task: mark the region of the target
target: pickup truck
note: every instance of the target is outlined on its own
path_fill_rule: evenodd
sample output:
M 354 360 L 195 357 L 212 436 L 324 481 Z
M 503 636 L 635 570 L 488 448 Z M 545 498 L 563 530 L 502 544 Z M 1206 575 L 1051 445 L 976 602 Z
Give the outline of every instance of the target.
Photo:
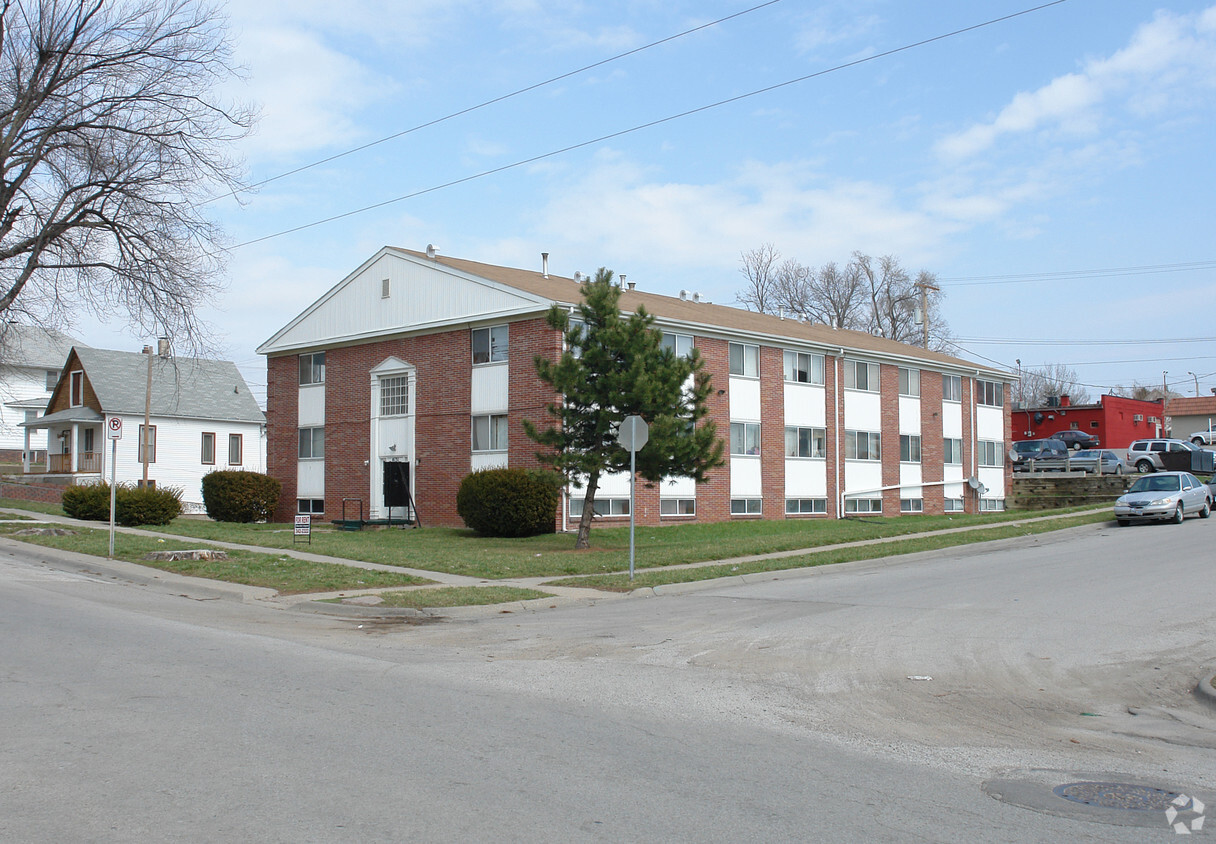
M 1193 443 L 1197 445 L 1212 445 L 1216 444 L 1216 430 L 1208 430 L 1195 432 L 1189 435 L 1188 439 Z

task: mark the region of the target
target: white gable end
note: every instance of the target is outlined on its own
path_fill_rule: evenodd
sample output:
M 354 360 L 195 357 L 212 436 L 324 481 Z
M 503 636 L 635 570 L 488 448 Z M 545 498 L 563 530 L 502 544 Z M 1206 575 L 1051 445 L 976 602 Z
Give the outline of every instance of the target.
M 420 259 L 382 250 L 378 254 L 328 292 L 257 350 L 263 354 L 330 345 L 337 342 L 439 328 L 454 324 L 504 318 L 546 309 L 550 303 L 528 293 Z

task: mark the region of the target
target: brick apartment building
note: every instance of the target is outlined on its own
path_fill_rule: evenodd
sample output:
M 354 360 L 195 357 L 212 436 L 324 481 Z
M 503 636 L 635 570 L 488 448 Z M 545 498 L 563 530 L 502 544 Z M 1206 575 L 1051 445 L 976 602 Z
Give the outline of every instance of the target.
M 563 338 L 545 323 L 544 314 L 553 303 L 569 308 L 581 300 L 579 281 L 549 275 L 545 258 L 539 271 L 508 268 L 386 246 L 257 349 L 268 357 L 267 470 L 285 485 L 277 521 L 299 512 L 332 519 L 361 512 L 368 518 L 408 515 L 392 506 L 404 484 L 423 524 L 460 526 L 454 499 L 461 480 L 470 470 L 492 466 L 536 467 L 538 446 L 524 435 L 521 419 L 546 426 L 552 393 L 536 376 L 533 358 L 561 354 Z M 1012 438 L 1007 372 L 883 338 L 702 302 L 697 295 L 663 296 L 638 290 L 632 282 L 622 291 L 621 306 L 628 312 L 644 305 L 677 353 L 697 347 L 715 384 L 708 408 L 728 446 L 725 463 L 702 485 L 676 477 L 652 488 L 638 485 L 635 518 L 643 525 L 750 518 L 835 518 L 847 514 L 939 513 L 1003 509 L 1009 478 L 1004 455 Z M 607 519 L 629 516 L 628 476 L 610 476 L 601 480 L 596 509 Z M 577 488 L 564 496 L 558 528 L 577 520 L 582 502 Z

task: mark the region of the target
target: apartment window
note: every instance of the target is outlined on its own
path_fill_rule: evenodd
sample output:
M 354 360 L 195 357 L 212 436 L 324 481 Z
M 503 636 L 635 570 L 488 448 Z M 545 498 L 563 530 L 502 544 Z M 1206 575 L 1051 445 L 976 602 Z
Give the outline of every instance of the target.
M 730 426 L 730 454 L 735 455 L 760 455 L 760 423 L 746 423 L 732 422 Z
M 755 345 L 736 343 L 729 343 L 729 374 L 748 377 L 759 377 L 759 347 Z
M 70 406 L 75 407 L 83 406 L 83 386 L 84 374 L 82 370 L 78 370 L 70 373 Z
M 628 498 L 597 498 L 593 502 L 594 515 L 603 517 L 618 516 L 628 516 L 630 512 L 629 506 L 630 502 Z M 581 516 L 584 506 L 585 498 L 570 498 L 570 513 L 571 517 Z
M 919 513 L 923 512 L 923 499 L 919 498 L 901 498 L 900 503 L 900 509 L 901 513 Z
M 999 407 L 1003 406 L 1003 384 L 998 382 L 976 380 L 976 402 L 981 405 Z
M 785 453 L 787 457 L 822 458 L 826 457 L 826 432 L 825 428 L 800 427 L 785 427 Z
M 962 446 L 962 439 L 956 438 L 944 438 L 943 460 L 944 464 L 961 465 L 963 461 Z
M 823 355 L 803 353 L 786 350 L 784 354 L 784 380 L 788 382 L 804 383 L 820 385 L 825 384 L 825 360 Z
M 303 460 L 324 458 L 324 427 L 309 427 L 299 429 L 299 440 L 298 457 Z
M 668 333 L 664 332 L 662 335 L 661 342 L 662 347 L 669 349 L 678 357 L 682 357 L 686 358 L 690 356 L 693 348 L 693 337 L 690 335 Z
M 962 498 L 946 498 L 944 501 L 944 512 L 964 512 L 964 503 Z
M 324 499 L 297 499 L 297 514 L 305 514 L 318 515 L 324 513 Z
M 507 361 L 509 332 L 507 324 L 485 328 L 473 329 L 471 333 L 472 357 L 473 364 L 482 364 Z
M 761 515 L 761 498 L 732 498 L 730 501 L 730 515 Z
M 380 396 L 380 415 L 384 417 L 391 416 L 401 416 L 409 414 L 409 378 L 405 375 L 385 377 L 379 378 Z
M 921 393 L 920 388 L 920 370 L 915 369 L 899 368 L 899 394 L 903 396 L 919 397 Z
M 212 465 L 215 463 L 215 433 L 211 432 L 203 432 L 201 442 L 201 464 Z
M 845 387 L 851 389 L 878 392 L 880 387 L 880 370 L 878 364 L 854 360 L 845 360 Z
M 243 461 L 243 438 L 241 434 L 229 434 L 228 465 L 241 465 Z
M 1004 499 L 980 499 L 980 508 L 981 512 L 997 512 L 1005 510 L 1005 504 Z
M 300 377 L 299 382 L 301 386 L 325 383 L 325 352 L 300 355 L 299 359 L 300 369 Z
M 881 437 L 879 432 L 854 431 L 846 430 L 845 437 L 845 458 L 855 460 L 870 460 L 877 461 L 881 460 Z
M 786 498 L 786 515 L 826 514 L 826 498 Z
M 962 381 L 961 376 L 943 375 L 943 401 L 961 402 L 962 398 Z
M 882 513 L 882 498 L 863 498 L 857 499 L 851 498 L 845 500 L 845 512 L 854 514 L 863 513 Z
M 660 516 L 694 516 L 696 512 L 695 503 L 695 499 L 682 499 L 666 498 L 660 500 Z
M 495 415 L 473 416 L 472 421 L 472 450 L 476 452 L 497 451 L 506 451 L 508 446 L 508 430 L 507 415 Z
M 900 461 L 908 463 L 921 463 L 921 437 L 918 435 L 900 435 Z
M 146 442 L 148 449 L 148 463 L 156 463 L 156 430 L 157 426 L 153 425 L 147 428 L 143 425 L 139 425 L 137 456 L 137 462 L 144 463 L 144 448 Z
M 978 459 L 979 465 L 983 467 L 999 467 L 1003 466 L 1003 443 L 999 441 L 989 441 L 981 440 L 977 442 Z
M 566 334 L 566 341 L 568 349 L 574 358 L 581 358 L 583 344 L 587 336 L 587 326 L 585 321 L 580 318 L 574 317 L 570 317 Z
M 58 370 L 46 370 L 45 375 L 45 388 L 48 392 L 53 391 L 58 382 L 60 373 Z

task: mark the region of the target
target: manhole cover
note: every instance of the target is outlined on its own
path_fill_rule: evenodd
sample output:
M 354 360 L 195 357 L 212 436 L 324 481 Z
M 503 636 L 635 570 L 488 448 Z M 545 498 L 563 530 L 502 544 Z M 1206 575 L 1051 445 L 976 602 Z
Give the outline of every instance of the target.
M 1061 785 L 1053 789 L 1053 794 L 1073 802 L 1096 807 L 1134 811 L 1152 811 L 1163 812 L 1171 808 L 1171 801 L 1179 796 L 1179 792 L 1173 792 L 1147 786 L 1123 783 L 1095 782 L 1077 782 Z

